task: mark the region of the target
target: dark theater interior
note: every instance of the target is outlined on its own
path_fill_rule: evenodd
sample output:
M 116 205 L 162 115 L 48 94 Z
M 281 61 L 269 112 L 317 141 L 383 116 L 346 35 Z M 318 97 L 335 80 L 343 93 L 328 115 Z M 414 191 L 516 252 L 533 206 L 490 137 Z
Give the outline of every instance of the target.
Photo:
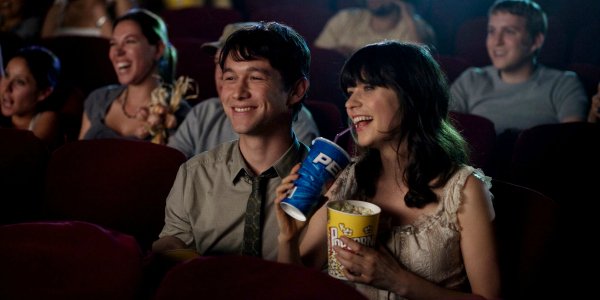
M 153 104 L 144 106 L 131 116 L 126 109 L 129 87 L 123 78 L 127 63 L 113 59 L 121 41 L 111 36 L 119 23 L 112 24 L 130 9 L 145 8 L 164 21 L 169 43 L 176 51 L 173 78 L 189 78 L 193 87 L 182 92 L 191 111 L 205 100 L 221 97 L 220 68 L 213 52 L 222 50 L 227 24 L 246 22 L 277 22 L 293 28 L 305 40 L 310 52 L 309 87 L 302 101 L 322 137 L 334 141 L 355 159 L 371 150 L 359 145 L 357 134 L 344 134 L 352 123 L 347 107 L 348 91 L 342 91 L 340 74 L 354 49 L 347 45 L 325 47 L 324 29 L 343 11 L 378 14 L 370 5 L 402 2 L 396 18 L 413 18 L 409 26 L 423 41 L 407 41 L 423 44 L 442 71 L 451 103 L 460 92 L 453 83 L 460 81 L 475 93 L 494 88 L 493 95 L 481 95 L 460 111 L 450 103 L 444 118 L 461 134 L 469 151 L 469 165 L 490 177 L 493 232 L 500 286 L 497 299 L 583 299 L 595 294 L 595 244 L 592 240 L 598 191 L 593 187 L 600 183 L 600 0 L 534 0 L 548 18 L 541 46 L 532 51 L 531 71 L 541 67 L 561 75 L 548 87 L 536 82 L 518 90 L 529 97 L 536 89 L 549 92 L 542 97 L 572 97 L 566 93 L 578 94 L 579 108 L 564 108 L 576 101 L 544 99 L 517 109 L 476 108 L 479 103 L 511 92 L 498 84 L 506 72 L 497 62 L 504 45 L 490 49 L 495 31 L 490 10 L 497 0 L 0 0 L 0 193 L 0 300 L 27 299 L 362 299 L 407 299 L 392 292 L 380 289 L 378 295 L 361 293 L 352 283 L 329 276 L 325 264 L 321 269 L 242 255 L 233 251 L 199 253 L 193 246 L 201 242 L 186 239 L 187 249 L 153 252 L 153 242 L 158 240 L 170 212 L 164 208 L 190 155 L 170 144 L 176 128 L 184 118 L 176 119 L 176 109 L 169 110 L 158 128 L 151 124 Z M 16 113 L 19 84 L 14 61 L 24 61 L 22 49 L 39 46 L 51 51 L 60 62 L 60 72 L 50 82 L 57 83 L 45 97 L 38 81 L 31 111 Z M 106 118 L 98 121 L 108 127 L 115 119 L 108 119 L 113 108 L 124 114 L 123 120 L 144 122 L 143 135 L 114 138 L 86 138 L 90 126 L 95 126 L 88 113 L 97 91 L 109 86 L 120 86 L 125 90 L 105 108 Z M 488 299 L 473 292 L 469 282 L 471 265 L 461 262 L 464 282 L 451 288 L 464 293 L 438 299 Z M 51 142 L 33 127 L 47 109 L 53 113 Z M 475 83 L 474 75 L 491 70 L 498 79 Z M 204 228 L 207 236 L 216 231 L 234 232 L 235 228 Z M 435 282 L 427 287 L 436 292 L 440 285 L 450 290 L 449 282 Z M 447 259 L 445 253 L 433 253 L 432 261 Z M 24 114 L 31 119 L 24 128 L 18 121 Z M 569 79 L 574 90 L 567 91 L 562 81 Z M 430 38 L 424 38 L 421 28 L 430 28 Z M 197 203 L 185 203 L 193 209 L 206 209 Z M 381 221 L 379 229 L 398 225 Z M 159 85 L 176 86 L 158 77 Z M 221 128 L 199 128 L 221 134 Z M 210 43 L 216 50 L 209 54 L 205 47 Z M 24 63 L 32 71 L 37 68 L 30 62 Z M 356 38 L 372 43 L 373 37 Z M 157 129 L 165 136 L 156 140 Z M 575 119 L 564 117 L 570 113 L 578 115 Z M 512 102 L 521 95 L 508 95 Z

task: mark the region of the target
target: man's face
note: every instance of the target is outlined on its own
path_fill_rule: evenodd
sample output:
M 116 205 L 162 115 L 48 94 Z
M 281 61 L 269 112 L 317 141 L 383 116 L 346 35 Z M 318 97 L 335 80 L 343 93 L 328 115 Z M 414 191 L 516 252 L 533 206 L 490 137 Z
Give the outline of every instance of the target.
M 394 1 L 390 0 L 367 0 L 367 8 L 370 10 L 373 15 L 380 16 L 386 16 L 391 14 L 400 8 Z
M 213 57 L 215 65 L 214 77 L 216 88 L 217 94 L 220 98 L 220 94 L 222 85 L 221 81 L 222 79 L 222 70 L 219 63 L 219 58 L 221 53 L 221 49 L 219 48 L 218 48 L 215 53 L 214 57 Z
M 221 86 L 220 98 L 226 113 L 229 118 L 236 133 L 250 135 L 265 135 L 275 127 L 290 121 L 291 115 L 291 110 L 288 105 L 289 93 L 284 89 L 283 80 L 279 72 L 270 65 L 269 61 L 263 58 L 244 61 L 234 61 L 229 54 L 225 61 L 220 82 Z
M 494 66 L 501 71 L 508 72 L 519 70 L 525 67 L 530 67 L 535 50 L 539 48 L 539 42 L 529 35 L 526 26 L 526 18 L 511 14 L 507 12 L 496 12 L 490 16 L 488 24 L 488 32 L 486 42 L 488 54 Z

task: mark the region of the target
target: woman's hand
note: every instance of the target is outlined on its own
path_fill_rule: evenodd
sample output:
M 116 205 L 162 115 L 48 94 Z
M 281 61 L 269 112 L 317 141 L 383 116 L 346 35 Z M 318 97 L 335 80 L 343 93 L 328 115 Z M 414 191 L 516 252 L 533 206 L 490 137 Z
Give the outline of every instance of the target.
M 596 94 L 592 96 L 590 110 L 588 116 L 588 122 L 595 123 L 600 121 L 600 82 L 598 85 L 597 92 Z
M 397 278 L 405 272 L 406 272 L 389 252 L 388 250 L 381 246 L 376 249 L 360 244 L 345 236 L 340 239 L 348 248 L 343 248 L 339 246 L 334 247 L 337 259 L 343 267 L 344 274 L 348 280 L 355 282 L 367 284 L 381 289 L 393 291 L 398 290 L 398 285 L 403 282 Z
M 280 230 L 279 237 L 278 236 L 279 242 L 288 242 L 297 239 L 299 234 L 307 223 L 295 219 L 286 214 L 281 207 L 280 204 L 287 196 L 290 190 L 294 188 L 294 181 L 299 178 L 298 171 L 301 165 L 299 162 L 291 169 L 290 174 L 283 179 L 281 183 L 276 189 L 276 197 L 275 201 L 276 209 L 276 214 Z
M 150 106 L 145 118 L 147 131 L 153 136 L 152 142 L 159 144 L 165 144 L 167 136 L 167 130 L 175 128 L 177 125 L 177 121 L 175 116 L 173 112 L 169 110 L 169 108 L 162 104 L 155 104 Z

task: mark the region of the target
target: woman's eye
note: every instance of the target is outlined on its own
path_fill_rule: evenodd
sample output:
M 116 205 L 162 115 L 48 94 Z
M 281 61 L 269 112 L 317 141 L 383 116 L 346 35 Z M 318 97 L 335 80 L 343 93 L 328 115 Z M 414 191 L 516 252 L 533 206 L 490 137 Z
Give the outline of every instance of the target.
M 365 91 L 370 91 L 375 89 L 375 86 L 369 85 L 365 85 L 364 88 Z

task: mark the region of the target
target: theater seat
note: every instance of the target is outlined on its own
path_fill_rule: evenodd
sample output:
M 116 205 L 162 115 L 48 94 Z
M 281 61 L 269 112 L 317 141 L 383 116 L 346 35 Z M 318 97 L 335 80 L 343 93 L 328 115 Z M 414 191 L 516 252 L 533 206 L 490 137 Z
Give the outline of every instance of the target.
M 367 299 L 352 287 L 343 282 L 315 269 L 311 269 L 296 265 L 279 263 L 248 256 L 221 256 L 217 257 L 201 257 L 193 259 L 178 265 L 169 271 L 158 288 L 155 300 L 189 299 L 201 296 L 206 299 L 344 299 L 348 300 L 357 299 Z
M 84 222 L 34 222 L 0 226 L 0 299 L 46 299 L 127 300 L 136 299 L 141 281 L 141 252 L 133 237 L 106 229 L 96 225 Z
M 50 154 L 43 142 L 30 131 L 10 128 L 0 128 L 0 224 L 7 224 L 34 220 L 39 217 L 44 181 L 44 177 Z
M 52 220 L 79 220 L 93 223 L 134 236 L 144 251 L 149 249 L 152 242 L 156 239 L 164 224 L 164 213 L 165 203 L 179 167 L 185 160 L 185 156 L 176 149 L 143 141 L 138 141 L 119 139 L 101 139 L 70 142 L 53 152 L 48 165 L 46 176 L 43 213 L 46 218 Z
M 502 295 L 504 299 L 523 299 L 544 298 L 540 295 L 550 296 L 554 291 L 544 288 L 547 283 L 555 279 L 552 273 L 556 251 L 557 233 L 559 221 L 559 205 L 550 198 L 534 190 L 501 180 L 493 179 L 492 184 L 493 203 L 496 215 L 495 224 L 499 258 L 502 280 Z
M 454 111 L 449 112 L 449 116 L 455 126 L 465 139 L 469 145 L 470 149 L 471 163 L 473 166 L 485 169 L 488 167 L 495 147 L 496 134 L 494 125 L 492 121 L 484 117 L 472 114 L 461 113 Z

